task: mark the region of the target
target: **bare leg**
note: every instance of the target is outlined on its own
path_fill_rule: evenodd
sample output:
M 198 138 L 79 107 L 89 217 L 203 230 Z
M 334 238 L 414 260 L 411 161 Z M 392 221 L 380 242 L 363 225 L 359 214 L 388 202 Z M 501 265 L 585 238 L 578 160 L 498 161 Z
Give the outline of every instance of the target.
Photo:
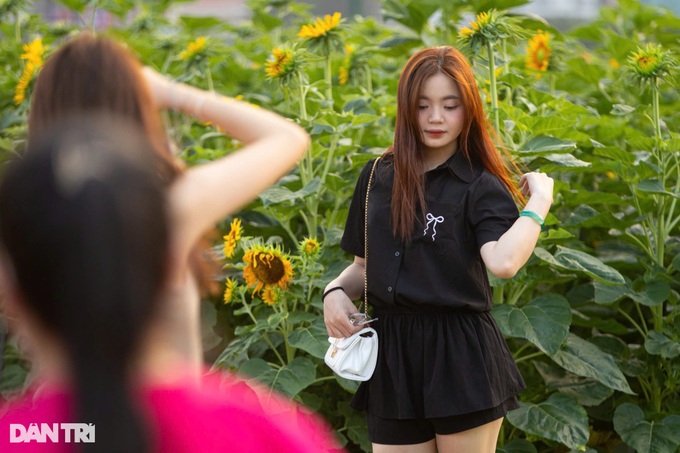
M 484 425 L 468 430 L 453 434 L 436 436 L 436 443 L 439 453 L 467 453 L 471 452 L 480 453 L 495 453 L 497 441 L 503 419 L 504 418 L 500 418 Z
M 437 445 L 435 439 L 433 439 L 427 442 L 418 444 L 400 445 L 387 445 L 372 443 L 372 449 L 373 453 L 435 453 Z

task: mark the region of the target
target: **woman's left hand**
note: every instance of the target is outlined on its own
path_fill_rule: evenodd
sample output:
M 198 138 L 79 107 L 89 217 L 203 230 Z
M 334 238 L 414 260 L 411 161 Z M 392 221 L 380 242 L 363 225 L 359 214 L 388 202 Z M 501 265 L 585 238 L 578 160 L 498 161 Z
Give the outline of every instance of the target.
M 552 204 L 553 198 L 554 180 L 545 173 L 537 172 L 531 172 L 525 174 L 520 178 L 519 185 L 521 191 L 524 196 L 528 198 L 535 197 L 548 202 L 548 206 Z
M 142 69 L 142 74 L 148 86 L 154 101 L 159 110 L 163 110 L 175 107 L 173 105 L 173 95 L 177 94 L 173 92 L 175 83 L 167 77 L 162 75 L 153 69 L 147 66 Z

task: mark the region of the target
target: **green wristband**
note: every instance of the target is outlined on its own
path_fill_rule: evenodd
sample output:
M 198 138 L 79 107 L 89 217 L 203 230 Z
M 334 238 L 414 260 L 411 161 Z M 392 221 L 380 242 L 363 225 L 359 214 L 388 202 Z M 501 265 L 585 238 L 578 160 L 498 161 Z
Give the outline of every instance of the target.
M 532 211 L 526 210 L 524 210 L 519 213 L 519 216 L 528 217 L 534 220 L 535 221 L 542 227 L 545 223 L 543 218 L 538 214 Z

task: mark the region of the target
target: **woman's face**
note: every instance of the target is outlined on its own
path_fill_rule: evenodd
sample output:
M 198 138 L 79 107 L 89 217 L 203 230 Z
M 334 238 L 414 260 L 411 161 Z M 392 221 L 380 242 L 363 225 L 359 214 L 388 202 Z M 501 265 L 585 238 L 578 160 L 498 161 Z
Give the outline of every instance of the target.
M 418 112 L 418 120 L 422 141 L 424 145 L 424 152 L 436 154 L 440 157 L 448 157 L 454 154 L 457 149 L 458 138 L 463 126 L 465 112 L 457 84 L 451 79 L 442 73 L 437 73 L 425 80 L 419 97 Z

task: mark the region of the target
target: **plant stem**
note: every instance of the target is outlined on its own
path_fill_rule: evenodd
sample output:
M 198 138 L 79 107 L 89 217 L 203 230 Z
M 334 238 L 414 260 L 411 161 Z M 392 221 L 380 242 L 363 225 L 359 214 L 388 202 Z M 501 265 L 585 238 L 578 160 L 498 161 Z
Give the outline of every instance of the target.
M 642 337 L 646 337 L 646 328 L 643 330 L 637 322 L 627 313 L 620 308 L 617 311 L 629 321 L 638 331 Z
M 500 133 L 500 123 L 497 92 L 495 68 L 494 54 L 493 47 L 493 43 L 489 40 L 487 43 L 487 51 L 489 72 L 490 88 L 490 92 L 492 103 L 492 113 L 495 130 Z
M 371 68 L 367 66 L 366 68 L 365 66 L 364 72 L 366 75 L 366 86 L 367 92 L 369 96 L 373 94 L 372 73 Z
M 313 385 L 324 381 L 335 380 L 335 376 L 331 375 L 332 376 L 327 376 L 315 379 L 310 385 Z
M 92 2 L 92 13 L 90 21 L 90 28 L 92 32 L 96 31 L 95 27 L 95 23 L 97 10 L 97 5 L 98 1 L 96 0 Z
M 16 11 L 15 14 L 15 36 L 16 40 L 20 45 L 21 43 L 21 31 L 20 20 L 20 16 L 18 11 Z
M 655 135 L 660 142 L 661 138 L 662 140 L 660 119 L 659 100 L 659 90 L 656 79 L 653 79 L 652 84 L 652 95 L 653 117 L 653 121 L 654 125 Z
M 653 119 L 655 135 L 656 139 L 655 148 L 662 178 L 662 183 L 665 187 L 665 175 L 666 169 L 664 164 L 665 160 L 659 148 L 663 140 L 661 129 L 661 124 L 659 102 L 659 91 L 657 78 L 652 79 L 652 93 Z M 665 243 L 667 231 L 664 216 L 664 201 L 663 196 L 659 196 L 656 204 L 658 215 L 656 229 L 655 248 L 656 246 L 655 261 L 659 267 L 663 267 L 665 252 Z M 663 304 L 651 308 L 652 310 L 655 331 L 661 331 L 663 327 Z M 658 392 L 654 388 L 654 395 L 656 396 Z
M 205 64 L 205 68 L 206 76 L 207 76 L 208 88 L 210 92 L 214 92 L 214 88 L 213 81 L 211 73 L 211 71 L 209 63 L 206 60 Z
M 535 358 L 543 355 L 545 354 L 541 351 L 542 352 L 537 352 L 515 359 L 515 362 L 518 363 Z
M 282 366 L 286 366 L 286 363 L 283 358 L 280 354 L 275 346 L 271 341 L 267 334 L 267 332 L 263 332 L 263 337 L 270 347 L 270 348 L 274 353 L 276 355 Z
M 498 286 L 500 287 L 495 287 L 492 289 L 493 295 L 493 303 L 494 305 L 499 304 L 503 304 L 504 302 L 504 286 Z
M 332 90 L 332 65 L 331 58 L 330 45 L 326 43 L 326 63 L 324 72 L 327 90 L 326 88 L 326 98 L 330 103 L 330 107 L 332 111 L 333 108 L 334 100 Z
M 509 72 L 509 64 L 507 50 L 507 40 L 502 38 L 501 43 L 502 49 L 503 63 L 504 71 L 507 75 Z
M 300 95 L 299 101 L 300 105 L 300 110 L 301 118 L 306 122 L 308 119 L 306 107 L 306 90 L 304 86 L 302 76 L 298 70 L 297 75 L 298 83 Z

